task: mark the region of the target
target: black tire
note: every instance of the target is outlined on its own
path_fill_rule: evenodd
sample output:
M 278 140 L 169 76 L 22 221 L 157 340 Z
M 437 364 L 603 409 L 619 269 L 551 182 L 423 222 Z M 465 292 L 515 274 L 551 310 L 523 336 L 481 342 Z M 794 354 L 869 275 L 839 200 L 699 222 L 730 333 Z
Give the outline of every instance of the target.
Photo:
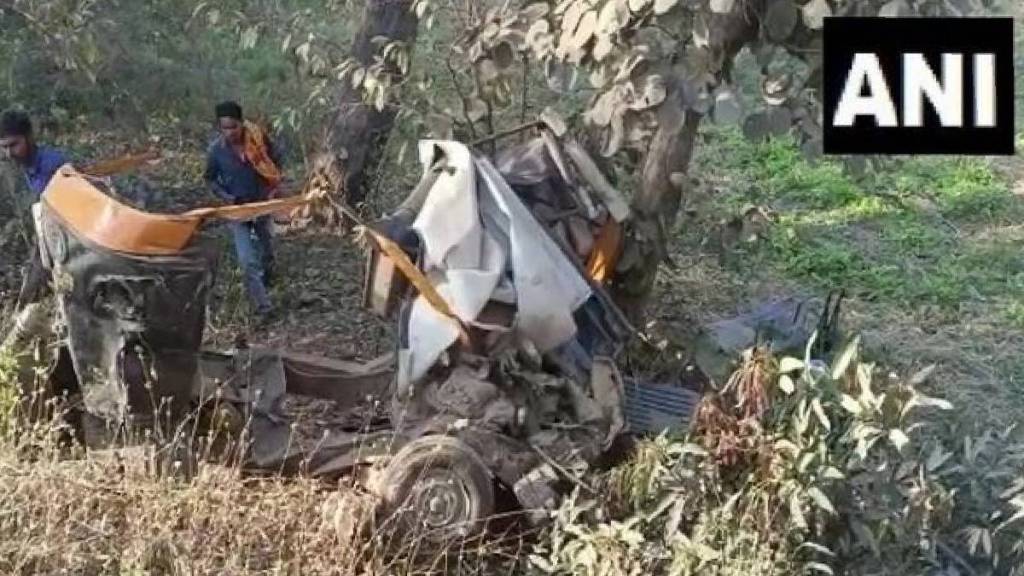
M 382 500 L 382 527 L 384 532 L 394 534 L 396 542 L 422 549 L 431 549 L 469 540 L 481 534 L 494 511 L 494 485 L 489 471 L 475 452 L 461 441 L 450 436 L 432 435 L 414 440 L 398 451 L 385 469 L 378 484 Z

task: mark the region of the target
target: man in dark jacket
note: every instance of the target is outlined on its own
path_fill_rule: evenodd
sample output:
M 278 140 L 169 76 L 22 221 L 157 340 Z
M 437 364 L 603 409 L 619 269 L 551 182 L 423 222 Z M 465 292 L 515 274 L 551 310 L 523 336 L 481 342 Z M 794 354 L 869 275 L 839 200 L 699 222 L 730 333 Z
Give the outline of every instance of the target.
M 233 204 L 244 204 L 266 200 L 272 196 L 280 180 L 280 158 L 278 152 L 267 137 L 253 124 L 244 121 L 241 108 L 237 103 L 229 101 L 216 105 L 215 112 L 220 134 L 209 148 L 205 177 L 213 192 L 224 201 Z M 244 273 L 247 290 L 257 312 L 264 320 L 273 312 L 267 291 L 272 275 L 274 259 L 273 253 L 271 216 L 264 216 L 245 222 L 229 223 L 239 263 Z

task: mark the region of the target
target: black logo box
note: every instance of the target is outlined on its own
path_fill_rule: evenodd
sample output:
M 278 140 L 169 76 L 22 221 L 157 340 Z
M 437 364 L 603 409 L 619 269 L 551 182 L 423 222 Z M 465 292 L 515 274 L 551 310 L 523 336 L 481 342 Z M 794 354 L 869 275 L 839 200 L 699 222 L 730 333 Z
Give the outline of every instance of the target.
M 1013 18 L 892 18 L 830 17 L 825 19 L 823 41 L 824 153 L 829 154 L 939 154 L 962 155 L 1014 155 L 1014 107 Z M 924 100 L 923 127 L 903 127 L 902 92 L 902 68 L 903 54 L 920 53 L 941 79 L 941 53 L 963 53 L 964 127 L 942 127 L 930 101 Z M 859 116 L 852 127 L 836 127 L 832 123 L 855 54 L 867 52 L 877 56 L 897 112 L 900 127 L 879 128 L 872 117 Z M 972 126 L 974 109 L 973 54 L 990 53 L 995 55 L 996 126 L 979 128 Z

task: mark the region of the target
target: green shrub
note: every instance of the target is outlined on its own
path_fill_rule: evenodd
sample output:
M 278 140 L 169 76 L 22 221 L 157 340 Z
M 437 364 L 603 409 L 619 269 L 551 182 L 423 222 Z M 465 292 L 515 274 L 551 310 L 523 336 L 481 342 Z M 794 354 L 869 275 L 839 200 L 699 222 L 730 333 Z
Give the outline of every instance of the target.
M 778 574 L 782 573 L 925 574 L 944 569 L 1019 576 L 1024 573 L 1024 445 L 1014 443 L 1013 431 L 963 438 L 963 448 L 949 449 L 939 438 L 931 411 L 952 409 L 948 402 L 921 394 L 917 388 L 927 380 L 930 368 L 907 378 L 881 377 L 873 365 L 859 360 L 856 339 L 828 367 L 805 358 L 772 358 L 765 351 L 751 350 L 726 386 L 705 398 L 693 433 L 685 439 L 660 438 L 647 442 L 632 461 L 612 472 L 594 498 L 579 492 L 556 513 L 554 526 L 529 559 L 536 572 L 551 574 Z

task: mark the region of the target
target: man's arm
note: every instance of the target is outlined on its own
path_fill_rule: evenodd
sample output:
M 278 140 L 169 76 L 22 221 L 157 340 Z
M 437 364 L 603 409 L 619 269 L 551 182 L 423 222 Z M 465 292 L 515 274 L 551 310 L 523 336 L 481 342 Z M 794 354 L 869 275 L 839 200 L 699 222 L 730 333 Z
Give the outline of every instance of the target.
M 213 193 L 222 200 L 230 203 L 234 203 L 234 198 L 230 195 L 220 182 L 220 175 L 219 166 L 212 146 L 208 153 L 206 167 L 204 173 L 204 178 Z

